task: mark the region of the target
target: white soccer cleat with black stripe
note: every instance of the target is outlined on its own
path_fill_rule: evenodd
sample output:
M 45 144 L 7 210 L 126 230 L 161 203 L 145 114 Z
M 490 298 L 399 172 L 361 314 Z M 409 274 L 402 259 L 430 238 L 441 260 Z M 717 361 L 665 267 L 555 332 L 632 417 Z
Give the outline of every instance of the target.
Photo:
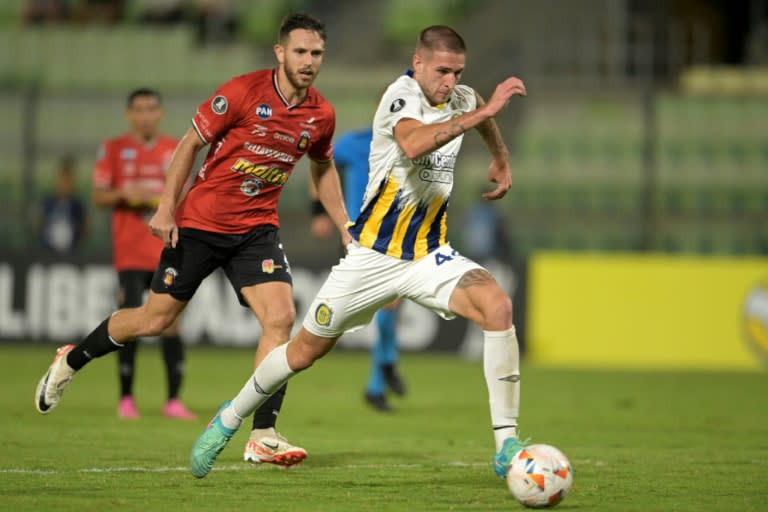
M 47 414 L 58 405 L 64 390 L 74 376 L 75 372 L 66 362 L 66 356 L 71 350 L 75 348 L 75 344 L 68 344 L 57 349 L 57 352 L 48 370 L 38 383 L 35 394 L 35 406 L 38 412 L 42 414 Z

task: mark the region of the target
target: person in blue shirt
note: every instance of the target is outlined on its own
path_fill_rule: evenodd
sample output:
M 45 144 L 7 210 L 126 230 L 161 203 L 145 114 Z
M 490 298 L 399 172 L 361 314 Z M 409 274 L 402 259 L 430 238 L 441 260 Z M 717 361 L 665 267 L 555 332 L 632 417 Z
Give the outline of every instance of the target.
M 44 248 L 56 254 L 65 254 L 73 252 L 83 239 L 87 230 L 87 212 L 83 201 L 75 195 L 75 160 L 72 156 L 66 155 L 61 158 L 57 172 L 54 191 L 42 199 L 40 211 L 39 228 L 40 241 Z
M 400 300 L 386 306 L 377 312 L 374 318 L 378 332 L 378 337 L 371 349 L 371 369 L 364 396 L 366 402 L 378 411 L 391 412 L 392 408 L 387 398 L 387 390 L 401 397 L 406 394 L 406 386 L 397 368 L 398 354 L 398 344 L 396 328 Z M 334 160 L 340 174 L 346 207 L 351 220 L 355 219 L 361 210 L 364 194 L 368 180 L 368 159 L 373 130 L 369 128 L 354 130 L 344 133 L 334 144 Z M 316 237 L 325 239 L 332 235 L 334 228 L 324 211 L 319 201 L 314 201 L 312 210 L 313 216 L 313 233 Z

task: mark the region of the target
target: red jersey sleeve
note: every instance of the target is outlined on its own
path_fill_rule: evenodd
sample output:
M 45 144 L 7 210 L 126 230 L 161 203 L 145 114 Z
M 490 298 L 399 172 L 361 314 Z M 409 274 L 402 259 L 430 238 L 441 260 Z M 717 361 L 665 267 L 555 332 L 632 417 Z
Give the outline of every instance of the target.
M 230 128 L 238 124 L 242 117 L 242 110 L 246 97 L 242 82 L 235 78 L 225 83 L 217 89 L 215 93 L 206 100 L 200 104 L 192 121 L 194 127 L 201 139 L 208 144 L 215 141 Z
M 114 188 L 115 181 L 114 170 L 114 166 L 112 162 L 112 157 L 111 144 L 107 141 L 100 146 L 97 156 L 92 177 L 92 185 L 96 188 Z
M 324 129 L 316 143 L 312 144 L 307 153 L 308 157 L 315 161 L 322 162 L 330 161 L 333 157 L 333 148 L 332 141 L 335 130 L 335 112 L 328 102 L 327 104 L 330 114 L 326 123 L 324 123 Z

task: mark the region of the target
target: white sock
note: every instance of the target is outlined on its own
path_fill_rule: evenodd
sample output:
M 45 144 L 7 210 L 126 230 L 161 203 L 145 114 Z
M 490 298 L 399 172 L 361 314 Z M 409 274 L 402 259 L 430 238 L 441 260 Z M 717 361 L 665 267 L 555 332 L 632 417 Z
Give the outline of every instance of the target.
M 504 440 L 508 438 L 517 436 L 517 421 L 519 409 L 520 392 L 519 349 L 515 326 L 505 331 L 484 331 L 484 346 L 483 353 L 484 373 L 488 390 L 491 419 L 496 447 L 496 452 L 500 450 Z
M 295 373 L 290 369 L 287 359 L 287 343 L 275 348 L 267 354 L 263 361 L 259 364 L 254 373 L 238 394 L 232 401 L 231 405 L 223 410 L 221 414 L 221 420 L 223 425 L 228 428 L 239 428 L 244 418 L 248 417 L 276 391 Z

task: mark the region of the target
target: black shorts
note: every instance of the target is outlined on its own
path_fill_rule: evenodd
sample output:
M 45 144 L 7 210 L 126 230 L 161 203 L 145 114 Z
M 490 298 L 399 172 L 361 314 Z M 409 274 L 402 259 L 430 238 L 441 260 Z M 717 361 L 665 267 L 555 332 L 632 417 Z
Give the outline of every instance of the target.
M 262 283 L 278 281 L 292 285 L 289 263 L 283 251 L 276 226 L 260 226 L 247 233 L 239 235 L 223 234 L 181 227 L 176 248 L 167 248 L 163 250 L 160 262 L 152 279 L 151 288 L 154 293 L 168 293 L 177 300 L 184 301 L 190 300 L 203 280 L 218 268 L 222 268 L 234 289 L 242 306 L 248 306 L 240 292 L 241 288 Z
M 144 294 L 150 287 L 153 277 L 153 272 L 144 270 L 124 270 L 118 272 L 119 293 L 117 299 L 117 304 L 119 308 L 134 308 L 143 305 Z

